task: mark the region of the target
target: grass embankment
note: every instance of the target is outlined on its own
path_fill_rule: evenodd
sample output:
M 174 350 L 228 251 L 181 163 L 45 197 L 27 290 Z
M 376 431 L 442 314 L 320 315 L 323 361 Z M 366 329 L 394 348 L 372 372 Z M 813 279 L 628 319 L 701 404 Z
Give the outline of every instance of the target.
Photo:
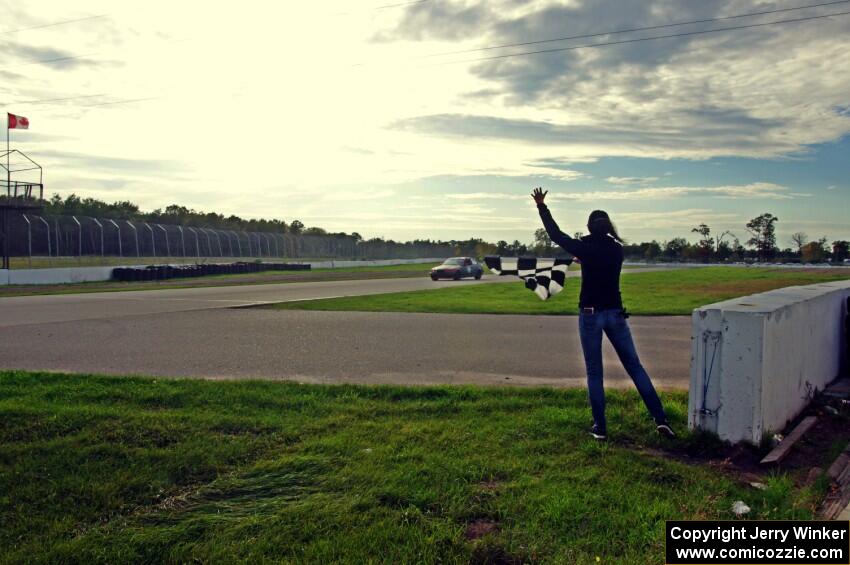
M 694 308 L 710 303 L 788 286 L 809 284 L 850 278 L 850 269 L 813 270 L 723 267 L 696 268 L 624 274 L 621 279 L 621 290 L 624 303 L 630 313 L 644 315 L 688 315 Z M 523 287 L 522 283 L 466 286 L 460 283 L 453 287 L 420 291 L 284 303 L 273 306 L 282 309 L 375 311 L 413 312 L 513 314 L 576 315 L 580 280 L 572 277 L 560 294 L 547 301 L 542 301 L 534 294 Z
M 53 294 L 69 294 L 99 292 L 111 292 L 225 286 L 287 283 L 296 282 L 315 282 L 341 280 L 354 280 L 392 278 L 408 278 L 427 277 L 433 264 L 409 264 L 405 265 L 374 266 L 313 269 L 309 271 L 269 271 L 232 275 L 214 275 L 194 278 L 172 279 L 159 281 L 127 282 L 112 281 L 47 285 L 22 285 L 0 286 L 0 297 Z
M 610 443 L 598 444 L 585 433 L 589 417 L 584 390 L 328 386 L 262 382 L 217 382 L 0 372 L 0 558 L 1 562 L 258 562 L 264 560 L 310 562 L 493 562 L 498 559 L 576 563 L 596 562 L 642 563 L 662 561 L 664 519 L 733 519 L 730 507 L 739 498 L 752 507 L 751 518 L 809 518 L 826 485 L 799 489 L 790 475 L 766 476 L 767 490 L 756 490 L 714 465 L 700 465 L 684 457 L 716 448 L 708 439 L 686 434 L 673 442 L 658 437 L 635 393 L 609 392 Z M 677 429 L 684 430 L 687 401 L 685 393 L 664 393 L 664 403 Z

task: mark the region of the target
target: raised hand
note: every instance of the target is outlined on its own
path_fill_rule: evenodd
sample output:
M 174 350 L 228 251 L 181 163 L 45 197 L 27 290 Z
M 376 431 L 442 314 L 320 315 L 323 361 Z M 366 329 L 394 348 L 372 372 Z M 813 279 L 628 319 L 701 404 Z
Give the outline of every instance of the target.
M 546 196 L 548 193 L 548 189 L 547 191 L 543 191 L 542 187 L 535 187 L 531 195 L 534 200 L 536 204 L 543 204 Z

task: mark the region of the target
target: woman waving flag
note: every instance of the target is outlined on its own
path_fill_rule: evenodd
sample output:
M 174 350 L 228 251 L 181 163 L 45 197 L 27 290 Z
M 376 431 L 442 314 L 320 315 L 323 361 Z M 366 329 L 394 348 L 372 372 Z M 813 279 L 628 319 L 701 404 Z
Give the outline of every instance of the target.
M 658 395 L 638 356 L 630 331 L 620 293 L 619 280 L 624 256 L 620 237 L 607 213 L 597 209 L 589 215 L 587 226 L 590 234 L 579 239 L 570 237 L 559 229 L 545 203 L 547 192 L 538 187 L 531 193 L 550 239 L 580 260 L 582 277 L 579 306 L 579 331 L 586 367 L 589 399 L 594 422 L 590 433 L 598 440 L 607 440 L 607 424 L 605 416 L 605 397 L 603 381 L 602 334 L 606 334 L 655 421 L 658 433 L 668 437 L 674 437 Z

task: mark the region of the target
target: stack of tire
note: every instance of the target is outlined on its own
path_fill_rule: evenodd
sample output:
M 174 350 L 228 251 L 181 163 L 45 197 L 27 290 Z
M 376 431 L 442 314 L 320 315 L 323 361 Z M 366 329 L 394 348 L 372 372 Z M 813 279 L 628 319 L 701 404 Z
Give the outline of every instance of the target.
M 144 267 L 121 267 L 113 269 L 112 276 L 114 280 L 126 282 L 162 280 L 203 276 L 254 273 L 264 271 L 297 271 L 310 270 L 311 264 L 243 262 L 238 262 L 227 264 L 202 264 L 180 265 L 152 265 Z

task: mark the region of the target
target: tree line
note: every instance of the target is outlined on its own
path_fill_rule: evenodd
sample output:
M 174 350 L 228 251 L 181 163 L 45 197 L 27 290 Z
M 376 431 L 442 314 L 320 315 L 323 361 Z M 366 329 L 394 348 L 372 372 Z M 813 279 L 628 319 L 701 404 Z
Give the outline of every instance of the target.
M 532 243 L 527 244 L 515 239 L 512 243 L 502 240 L 492 244 L 478 237 L 462 240 L 440 240 L 424 239 L 402 242 L 377 237 L 366 240 L 358 233 L 330 232 L 320 227 L 307 227 L 297 219 L 287 222 L 277 219 L 245 219 L 235 215 L 226 216 L 213 212 L 203 212 L 174 204 L 145 213 L 131 201 L 106 202 L 90 197 L 84 198 L 71 194 L 64 198 L 55 193 L 47 202 L 44 213 L 51 215 L 85 216 L 238 231 L 269 232 L 311 236 L 331 236 L 352 239 L 359 244 L 367 244 L 371 247 L 394 247 L 399 245 L 440 250 L 456 255 L 482 257 L 487 255 L 520 256 L 524 255 L 553 256 L 559 252 L 543 228 L 536 229 Z M 777 243 L 776 228 L 779 218 L 767 212 L 748 221 L 744 227 L 745 235 L 743 240 L 729 230 L 718 233 L 704 222 L 690 230 L 699 237 L 693 244 L 682 236 L 666 240 L 624 244 L 624 254 L 629 260 L 718 262 L 733 261 L 764 261 L 841 262 L 849 257 L 848 242 L 844 240 L 829 241 L 826 237 L 811 240 L 806 233 L 798 232 L 791 236 L 792 247 L 780 248 Z M 583 233 L 577 232 L 574 237 L 581 237 Z
M 142 212 L 137 204 L 127 201 L 109 203 L 90 197 L 82 198 L 73 193 L 64 198 L 55 193 L 46 203 L 44 213 L 50 215 L 83 216 L 119 220 L 125 220 L 166 224 L 176 224 L 213 229 L 263 232 L 296 233 L 315 232 L 319 236 L 327 233 L 319 228 L 306 228 L 300 221 L 295 220 L 289 224 L 281 220 L 245 219 L 235 215 L 226 216 L 212 212 L 201 212 L 174 203 L 162 209 L 158 208 L 150 212 Z
M 446 255 L 482 257 L 495 252 L 495 246 L 477 238 L 462 240 L 447 240 L 417 239 L 403 242 L 377 237 L 366 239 L 356 232 L 331 232 L 319 227 L 307 227 L 298 218 L 288 222 L 277 219 L 247 219 L 234 215 L 227 216 L 213 212 L 202 212 L 178 204 L 174 204 L 148 212 L 141 211 L 138 205 L 129 201 L 121 201 L 110 203 L 91 197 L 82 198 L 73 193 L 63 198 L 55 193 L 46 203 L 43 214 L 58 216 L 73 216 L 144 222 L 154 224 L 177 225 L 209 229 L 274 233 L 307 236 L 325 236 L 353 241 L 361 251 L 368 250 L 369 257 L 422 256 L 435 256 Z M 523 253 L 527 252 L 527 248 L 523 246 Z
M 662 242 L 655 240 L 648 242 L 624 244 L 624 255 L 631 260 L 664 261 L 720 262 L 749 261 L 822 262 L 827 261 L 842 262 L 850 257 L 850 243 L 845 240 L 834 240 L 829 245 L 827 237 L 811 240 L 805 232 L 796 232 L 791 237 L 792 247 L 780 248 L 777 243 L 776 228 L 779 218 L 770 213 L 764 213 L 748 221 L 744 227 L 746 235 L 743 241 L 731 231 L 713 232 L 708 224 L 702 223 L 690 230 L 697 235 L 699 239 L 693 244 L 683 237 L 678 237 Z M 541 228 L 534 232 L 534 243 L 522 250 L 542 256 L 557 252 L 545 230 Z M 582 233 L 576 233 L 574 237 L 582 237 Z M 507 246 L 506 242 L 499 243 Z

